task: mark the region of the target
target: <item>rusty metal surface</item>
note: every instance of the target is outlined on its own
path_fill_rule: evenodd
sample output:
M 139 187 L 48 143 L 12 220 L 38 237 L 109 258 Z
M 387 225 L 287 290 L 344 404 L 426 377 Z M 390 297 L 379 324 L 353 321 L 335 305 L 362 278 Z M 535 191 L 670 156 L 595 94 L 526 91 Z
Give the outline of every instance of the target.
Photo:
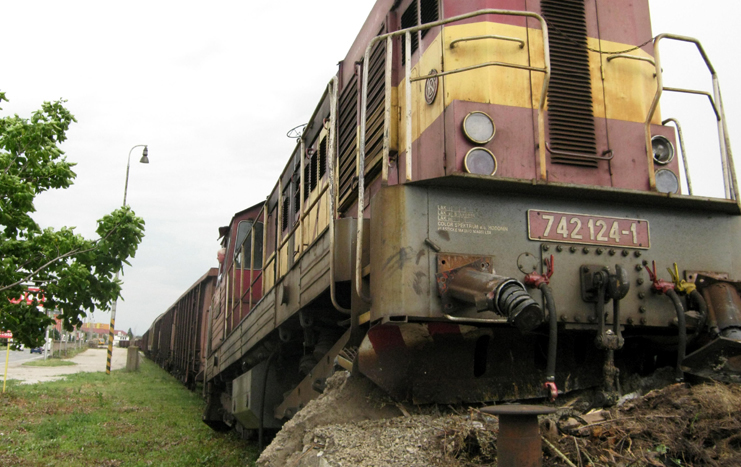
M 437 256 L 437 272 L 439 273 L 462 267 L 471 264 L 475 264 L 481 267 L 482 270 L 491 273 L 495 273 L 492 267 L 493 257 L 489 256 L 472 255 L 449 253 L 439 253 Z
M 684 273 L 685 280 L 688 282 L 694 283 L 699 275 L 707 276 L 707 277 L 718 280 L 729 280 L 730 278 L 728 272 L 719 272 L 701 271 L 685 270 Z
M 710 343 L 697 350 L 686 357 L 682 362 L 682 369 L 687 372 L 700 377 L 716 381 L 727 382 L 741 383 L 741 342 L 737 340 L 722 337 L 718 337 Z
M 552 407 L 526 404 L 521 405 L 519 404 L 508 404 L 504 405 L 501 405 L 485 407 L 479 410 L 485 413 L 498 416 L 503 415 L 516 416 L 520 415 L 524 416 L 533 415 L 542 415 L 555 413 L 556 409 Z
M 541 414 L 555 413 L 555 409 L 546 407 L 529 405 L 502 405 L 504 406 L 486 407 L 481 410 L 482 412 L 499 416 L 499 429 L 497 439 L 497 466 L 502 467 L 537 467 L 542 465 L 542 445 L 537 416 Z
M 708 300 L 709 308 L 713 310 L 713 314 L 718 328 L 721 331 L 730 328 L 736 328 L 741 327 L 741 297 L 739 293 L 739 287 L 741 287 L 741 283 L 737 283 L 728 281 L 719 281 L 702 289 Z M 696 283 L 701 287 L 706 284 L 710 279 L 699 275 Z
M 548 396 L 542 385 L 546 378 L 548 335 L 523 335 L 509 325 L 490 328 L 481 328 L 450 323 L 434 322 L 425 324 L 416 323 L 379 325 L 370 329 L 357 352 L 359 370 L 396 399 L 425 403 L 436 401 L 440 403 L 461 403 L 479 401 L 501 401 L 543 397 Z M 558 360 L 556 382 L 559 388 L 565 391 L 595 386 L 600 384 L 603 360 L 602 353 L 593 351 L 593 334 L 564 333 L 558 342 Z

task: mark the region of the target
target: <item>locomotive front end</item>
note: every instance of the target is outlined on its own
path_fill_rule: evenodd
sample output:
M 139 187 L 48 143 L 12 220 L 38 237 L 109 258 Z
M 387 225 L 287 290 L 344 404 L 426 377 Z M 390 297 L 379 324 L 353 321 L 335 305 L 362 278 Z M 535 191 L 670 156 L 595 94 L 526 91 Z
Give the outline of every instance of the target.
M 611 10 L 596 2 L 543 0 L 537 8 L 468 11 L 463 2 L 442 2 L 444 15 L 431 16 L 428 2 L 400 2 L 401 29 L 375 38 L 367 48 L 365 63 L 385 52 L 385 73 L 363 70 L 358 169 L 360 202 L 353 202 L 358 218 L 369 217 L 368 259 L 356 264 L 356 297 L 366 299 L 369 328 L 358 350 L 358 369 L 398 399 L 448 403 L 535 398 L 586 387 L 602 387 L 609 401 L 620 391 L 620 375 L 647 374 L 661 366 L 672 366 L 678 381 L 686 371 L 706 374 L 714 366 L 716 378 L 736 379 L 741 311 L 736 273 L 739 262 L 739 208 L 736 183 L 716 75 L 698 40 L 665 34 L 651 39 L 647 2 Z M 692 42 L 706 62 L 715 93 L 709 95 L 717 121 L 726 198 L 697 197 L 680 185 L 685 148 L 677 144 L 671 118 L 662 122 L 658 106 L 662 91 L 699 92 L 664 86 L 658 46 L 672 41 Z M 384 142 L 367 149 L 374 128 L 382 127 L 377 116 L 382 114 Z M 403 23 L 417 7 L 422 9 L 418 22 Z M 385 78 L 385 101 L 378 98 L 378 84 Z

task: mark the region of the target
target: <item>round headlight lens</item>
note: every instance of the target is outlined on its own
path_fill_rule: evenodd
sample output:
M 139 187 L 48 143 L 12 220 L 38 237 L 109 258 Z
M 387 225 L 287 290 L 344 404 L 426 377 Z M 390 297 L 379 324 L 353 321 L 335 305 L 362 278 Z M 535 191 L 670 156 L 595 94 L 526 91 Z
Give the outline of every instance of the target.
M 673 160 L 675 151 L 674 147 L 670 141 L 666 137 L 659 135 L 652 137 L 651 141 L 653 154 L 654 159 L 656 163 L 663 165 L 667 164 Z
M 495 136 L 496 128 L 490 116 L 483 112 L 479 111 L 475 111 L 469 113 L 465 118 L 463 122 L 463 130 L 468 139 L 477 144 L 484 144 L 490 141 Z
M 655 176 L 656 184 L 657 191 L 663 193 L 677 193 L 679 189 L 679 182 L 677 176 L 671 171 L 667 169 L 661 169 L 656 172 Z
M 497 170 L 497 162 L 495 156 L 487 148 L 472 148 L 466 155 L 464 161 L 464 165 L 467 172 L 482 175 L 494 175 Z

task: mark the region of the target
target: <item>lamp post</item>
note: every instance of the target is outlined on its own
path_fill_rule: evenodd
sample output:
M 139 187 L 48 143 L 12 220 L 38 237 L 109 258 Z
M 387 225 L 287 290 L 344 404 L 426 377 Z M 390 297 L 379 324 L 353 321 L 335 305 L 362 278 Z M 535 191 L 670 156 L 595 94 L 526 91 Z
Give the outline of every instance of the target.
M 106 374 L 110 376 L 111 369 L 112 351 L 113 347 L 115 324 L 115 320 L 117 304 L 117 298 L 115 298 L 111 310 L 111 316 L 109 330 L 109 336 L 107 350 Z M 126 177 L 123 202 L 122 206 L 125 207 L 126 203 L 130 166 L 130 162 L 131 154 L 136 147 L 144 147 L 140 161 L 140 163 L 149 164 L 148 153 L 148 149 L 147 145 L 136 145 L 130 149 L 127 161 Z M 119 279 L 119 271 L 116 271 L 115 277 L 116 281 Z

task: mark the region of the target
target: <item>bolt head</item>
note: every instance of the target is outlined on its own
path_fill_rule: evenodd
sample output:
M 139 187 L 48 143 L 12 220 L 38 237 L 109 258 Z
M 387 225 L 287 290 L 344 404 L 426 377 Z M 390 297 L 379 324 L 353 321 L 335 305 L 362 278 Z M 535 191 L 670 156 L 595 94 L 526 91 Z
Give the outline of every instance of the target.
M 627 323 L 632 325 L 634 323 L 634 319 L 632 317 L 628 317 L 627 319 Z
M 560 245 L 559 244 L 556 248 L 557 252 L 561 252 L 563 251 L 563 247 Z
M 604 250 L 601 248 L 597 248 L 596 251 L 597 254 L 600 255 L 602 254 Z
M 590 323 L 592 323 L 596 321 L 596 318 L 593 316 L 589 316 L 588 320 L 589 320 Z
M 636 270 L 637 271 L 641 271 L 643 268 L 643 266 L 639 264 L 638 265 L 637 264 L 635 268 Z
M 544 251 L 548 251 L 550 249 L 549 245 L 544 245 L 546 244 L 542 245 L 543 252 Z
M 641 251 L 636 250 L 634 253 L 634 255 L 636 258 L 641 257 L 642 254 Z
M 645 293 L 643 292 L 639 292 L 638 295 L 639 298 L 641 299 L 645 298 Z
M 575 253 L 577 249 L 575 248 L 577 247 L 571 246 L 569 249 L 569 250 L 571 253 Z
M 574 320 L 576 323 L 580 323 L 581 321 L 581 317 L 577 315 L 577 316 L 574 317 Z
M 616 254 L 616 250 L 614 249 L 610 249 L 609 252 L 608 252 L 610 256 L 614 256 Z
M 583 253 L 588 254 L 590 251 L 591 250 L 587 247 L 584 247 L 583 249 Z
M 559 316 L 560 320 L 564 322 L 567 321 L 567 316 L 563 314 Z
M 645 306 L 640 306 L 639 308 L 639 312 L 642 313 L 646 313 L 647 310 Z
M 642 278 L 638 278 L 637 280 L 637 284 L 640 285 L 642 285 L 644 283 L 644 279 Z
M 647 323 L 647 319 L 644 317 L 643 316 L 640 320 L 640 324 L 645 325 Z
M 629 255 L 629 252 L 627 250 L 623 250 L 621 254 L 625 257 Z

